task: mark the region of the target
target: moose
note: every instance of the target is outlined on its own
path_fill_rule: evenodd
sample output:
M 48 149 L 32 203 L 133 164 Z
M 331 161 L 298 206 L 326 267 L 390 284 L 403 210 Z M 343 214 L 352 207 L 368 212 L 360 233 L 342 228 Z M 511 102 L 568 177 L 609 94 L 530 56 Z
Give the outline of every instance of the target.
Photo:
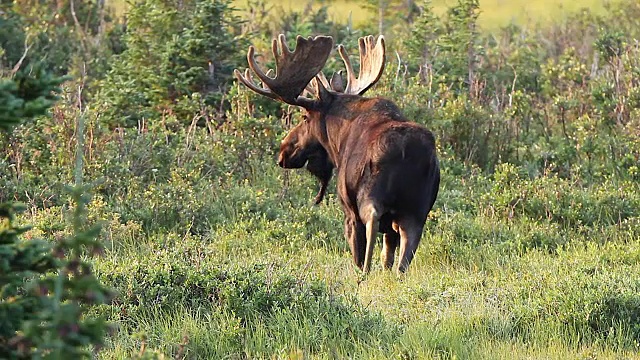
M 366 36 L 359 39 L 360 70 L 356 77 L 346 50 L 341 44 L 337 49 L 346 67 L 346 82 L 341 72 L 335 73 L 329 82 L 321 71 L 333 48 L 333 40 L 331 36 L 297 37 L 295 51 L 290 51 L 283 34 L 271 42 L 276 65 L 275 74 L 261 70 L 255 59 L 255 48 L 250 46 L 247 55 L 249 68 L 243 73 L 235 69 L 236 78 L 252 91 L 275 100 L 303 108 L 303 119 L 289 133 L 281 145 L 278 163 L 282 168 L 300 168 L 306 165 L 308 170 L 321 180 L 321 189 L 316 200 L 324 196 L 322 182 L 331 178 L 333 167 L 337 168 L 337 190 L 344 214 L 344 232 L 355 263 L 365 274 L 370 271 L 377 233 L 384 233 L 381 258 L 384 269 L 392 269 L 396 251 L 399 247 L 399 273 L 406 272 L 416 252 L 427 217 L 437 197 L 440 180 L 439 163 L 433 134 L 421 125 L 408 121 L 394 103 L 382 98 L 367 98 L 362 95 L 379 80 L 384 69 L 385 45 L 383 37 Z M 253 80 L 252 72 L 260 79 L 262 87 Z

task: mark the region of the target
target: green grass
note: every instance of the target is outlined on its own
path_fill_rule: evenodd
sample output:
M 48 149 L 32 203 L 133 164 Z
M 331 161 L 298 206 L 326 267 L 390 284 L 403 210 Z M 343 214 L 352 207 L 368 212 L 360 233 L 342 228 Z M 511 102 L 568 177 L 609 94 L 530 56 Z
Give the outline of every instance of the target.
M 481 26 L 486 29 L 493 29 L 507 25 L 512 22 L 523 25 L 534 24 L 537 22 L 546 23 L 553 20 L 558 21 L 570 14 L 585 8 L 595 13 L 603 12 L 606 1 L 598 0 L 575 1 L 569 0 L 537 0 L 533 1 L 521 0 L 481 0 L 480 3 L 481 14 L 479 20 Z M 447 7 L 456 3 L 451 0 L 439 2 L 434 2 L 434 4 L 440 4 L 444 3 Z
M 568 183 L 558 182 L 567 195 L 593 205 L 600 215 L 588 226 L 576 226 L 566 218 L 537 219 L 536 213 L 522 214 L 510 219 L 502 215 L 499 199 L 510 194 L 510 188 L 495 194 L 493 179 L 461 179 L 445 173 L 440 200 L 409 273 L 400 277 L 377 266 L 364 282 L 353 265 L 341 232 L 341 211 L 334 195 L 329 196 L 328 203 L 318 207 L 310 205 L 315 186 L 309 176 L 300 171 L 289 172 L 290 187 L 283 197 L 280 190 L 284 172 L 266 159 L 251 165 L 253 175 L 246 182 L 202 191 L 197 185 L 191 190 L 220 214 L 208 233 L 192 234 L 187 227 L 150 233 L 133 223 L 110 222 L 105 231 L 112 238 L 105 256 L 95 264 L 100 278 L 119 292 L 114 308 L 104 310 L 120 327 L 99 358 L 119 359 L 137 354 L 143 342 L 131 334 L 145 333 L 147 347 L 168 354 L 177 354 L 186 335 L 186 358 L 289 358 L 322 359 L 345 358 L 382 359 L 410 358 L 507 359 L 543 358 L 548 359 L 639 359 L 640 280 L 629 274 L 640 274 L 640 228 L 638 224 L 639 184 L 606 183 L 590 189 L 571 189 Z M 633 211 L 625 216 L 622 208 L 606 209 L 604 194 L 626 191 Z M 538 188 L 541 200 L 558 196 L 544 177 L 530 184 L 523 180 L 516 188 Z M 572 221 L 590 220 L 591 209 L 581 209 Z M 470 194 L 485 194 L 493 199 L 487 205 L 482 198 Z M 615 221 L 609 214 L 614 212 L 621 214 Z M 563 208 L 546 209 L 560 214 Z

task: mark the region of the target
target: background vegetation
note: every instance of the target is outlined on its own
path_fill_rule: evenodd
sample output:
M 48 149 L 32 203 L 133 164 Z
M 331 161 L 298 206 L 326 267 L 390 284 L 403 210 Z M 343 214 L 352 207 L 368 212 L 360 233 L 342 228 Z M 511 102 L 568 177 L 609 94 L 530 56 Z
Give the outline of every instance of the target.
M 619 1 L 585 0 L 580 1 L 564 0 L 509 0 L 480 0 L 479 4 L 482 11 L 478 20 L 484 31 L 498 31 L 502 27 L 514 22 L 518 23 L 523 26 L 533 26 L 537 23 L 547 23 L 551 21 L 561 21 L 570 14 L 585 8 L 597 14 L 602 14 L 608 3 L 615 3 Z M 292 11 L 301 11 L 308 7 L 321 7 L 326 6 L 329 16 L 342 22 L 352 21 L 355 26 L 360 26 L 370 21 L 379 11 L 378 6 L 397 5 L 403 7 L 410 6 L 416 8 L 421 6 L 420 1 L 410 0 L 405 0 L 404 5 L 399 1 L 379 0 L 325 0 L 310 2 L 304 2 L 289 0 L 268 0 L 264 2 L 275 10 Z M 431 5 L 435 13 L 439 15 L 443 14 L 451 7 L 456 4 L 456 0 L 431 0 Z M 251 7 L 252 0 L 233 0 L 232 3 L 242 10 Z M 125 11 L 126 3 L 113 0 L 114 7 L 120 11 Z M 364 1 L 374 6 L 363 7 Z
M 483 9 L 477 0 L 459 0 L 442 10 L 428 1 L 358 2 L 373 11 L 372 20 L 353 26 L 329 16 L 327 7 L 280 12 L 259 1 L 250 1 L 248 10 L 236 11 L 229 0 L 144 0 L 117 14 L 102 1 L 61 0 L 56 2 L 13 0 L 0 7 L 0 71 L 5 81 L 38 70 L 53 77 L 66 76 L 58 100 L 45 117 L 13 102 L 13 117 L 23 123 L 0 135 L 0 202 L 22 202 L 27 210 L 20 214 L 10 213 L 12 228 L 31 223 L 32 229 L 11 234 L 12 245 L 38 241 L 44 254 L 86 229 L 68 215 L 72 204 L 62 189 L 79 179 L 92 184 L 93 195 L 80 219 L 89 224 L 103 221 L 98 240 L 105 253 L 91 262 L 98 281 L 115 292 L 108 304 L 83 307 L 82 319 L 100 325 L 103 318 L 116 329 L 102 343 L 96 339 L 73 344 L 105 359 L 165 357 L 194 358 L 470 358 L 635 358 L 640 348 L 640 63 L 640 7 L 636 1 L 621 1 L 597 11 L 581 10 L 539 25 L 511 23 L 492 29 L 482 26 Z M 408 117 L 431 128 L 437 136 L 443 174 L 440 194 L 410 272 L 400 279 L 378 267 L 365 281 L 360 281 L 342 234 L 342 212 L 333 193 L 322 206 L 311 206 L 317 184 L 303 171 L 281 171 L 274 162 L 279 141 L 298 118 L 297 111 L 239 88 L 231 77 L 232 69 L 246 67 L 246 47 L 255 43 L 266 66 L 273 66 L 269 41 L 280 32 L 293 41 L 295 35 L 329 34 L 355 52 L 358 37 L 381 30 L 388 39 L 387 66 L 382 80 L 369 92 L 395 100 Z M 26 272 L 8 288 L 24 295 L 26 279 L 44 279 L 58 268 L 46 268 L 39 272 Z M 337 56 L 331 56 L 326 71 L 341 69 Z M 0 340 L 9 339 L 22 325 L 14 318 L 15 330 Z M 90 251 L 76 250 L 86 262 Z M 35 328 L 52 324 L 42 319 Z M 26 86 L 21 94 L 37 93 Z

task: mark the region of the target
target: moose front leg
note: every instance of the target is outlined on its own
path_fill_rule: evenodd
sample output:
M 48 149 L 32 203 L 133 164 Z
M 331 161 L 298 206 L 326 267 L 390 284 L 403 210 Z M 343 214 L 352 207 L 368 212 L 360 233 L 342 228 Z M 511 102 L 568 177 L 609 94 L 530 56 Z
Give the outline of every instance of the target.
M 314 200 L 315 204 L 320 204 L 324 197 L 333 173 L 334 166 L 332 162 L 331 162 L 325 149 L 319 146 L 318 146 L 310 150 L 310 154 L 307 162 L 306 169 L 319 180 L 320 188 Z M 296 135 L 295 138 L 298 139 L 301 137 Z
M 320 188 L 317 194 L 314 199 L 314 203 L 317 205 L 319 205 L 322 201 L 326 193 L 327 188 L 328 186 L 328 182 L 321 181 L 320 186 Z

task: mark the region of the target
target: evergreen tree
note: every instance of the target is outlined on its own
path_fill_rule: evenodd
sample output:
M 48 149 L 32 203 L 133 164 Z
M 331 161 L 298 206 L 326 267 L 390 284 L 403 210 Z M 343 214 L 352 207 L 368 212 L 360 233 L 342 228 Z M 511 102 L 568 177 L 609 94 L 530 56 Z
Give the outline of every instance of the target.
M 88 305 L 106 303 L 110 293 L 96 278 L 88 261 L 81 258 L 81 254 L 101 252 L 101 246 L 97 239 L 100 226 L 85 227 L 85 211 L 88 200 L 86 187 L 78 186 L 70 192 L 78 205 L 73 215 L 75 234 L 54 244 L 40 239 L 23 239 L 19 236 L 28 231 L 29 227 L 18 227 L 15 223 L 16 214 L 25 208 L 21 205 L 12 203 L 0 204 L 0 353 L 3 357 L 17 359 L 35 358 L 62 359 L 89 357 L 89 345 L 100 346 L 108 327 L 103 319 L 88 319 L 85 315 Z M 42 69 L 29 68 L 15 72 L 15 77 L 0 78 L 0 128 L 5 134 L 22 121 L 37 116 L 42 116 L 57 98 L 60 91 L 58 86 L 66 79 L 54 76 Z

